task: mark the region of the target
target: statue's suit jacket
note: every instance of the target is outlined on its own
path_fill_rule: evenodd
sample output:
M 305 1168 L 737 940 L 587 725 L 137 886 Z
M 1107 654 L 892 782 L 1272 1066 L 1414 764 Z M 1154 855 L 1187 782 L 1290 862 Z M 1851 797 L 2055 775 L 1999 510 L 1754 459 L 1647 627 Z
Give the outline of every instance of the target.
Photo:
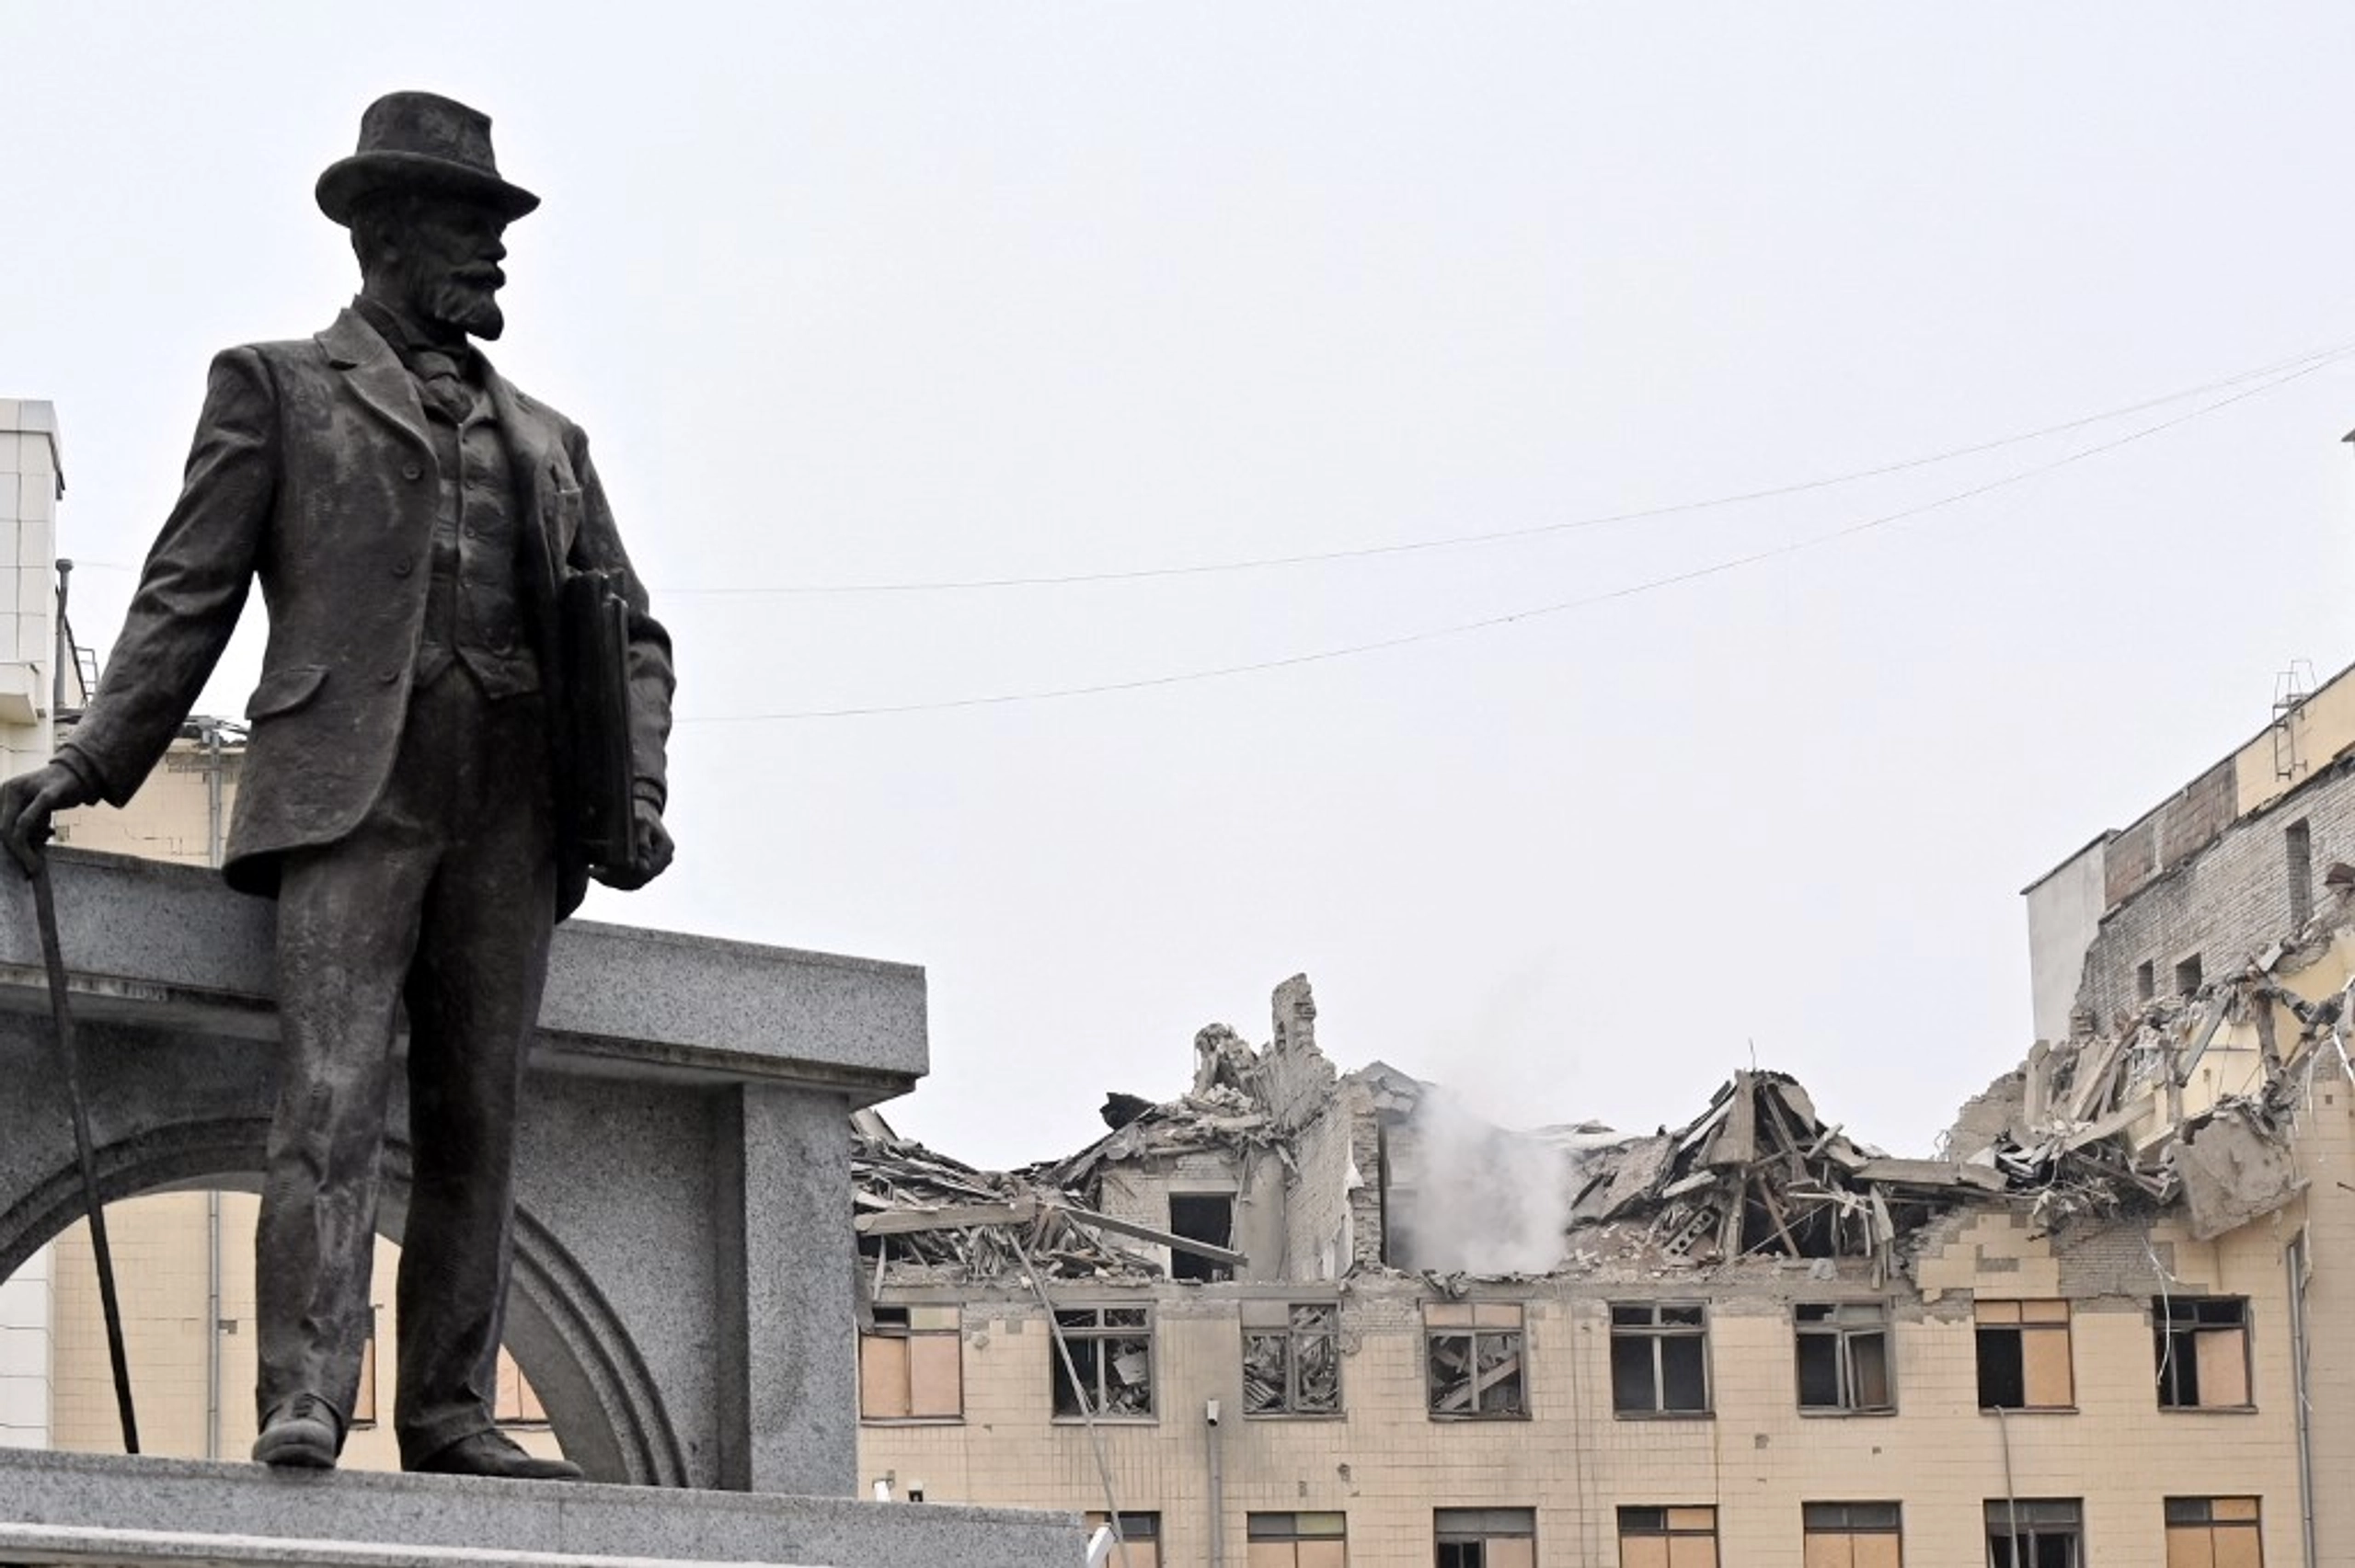
M 332 843 L 353 830 L 384 790 L 397 753 L 427 605 L 439 486 L 435 448 L 410 374 L 366 320 L 349 309 L 316 338 L 231 348 L 216 357 L 182 492 L 153 549 L 98 692 L 61 750 L 112 805 L 126 802 L 175 737 L 229 639 L 253 581 L 260 581 L 270 625 L 262 674 L 245 711 L 251 729 L 224 864 L 227 880 L 247 892 L 273 893 L 283 853 Z M 641 792 L 661 807 L 673 676 L 668 635 L 649 612 L 578 427 L 485 368 L 487 385 L 511 459 L 523 539 L 519 589 L 534 633 L 553 733 L 565 676 L 554 611 L 563 573 L 623 568 L 630 604 L 631 750 Z M 559 821 L 560 917 L 579 903 L 587 876 Z M 564 763 L 557 757 L 556 796 L 566 818 Z

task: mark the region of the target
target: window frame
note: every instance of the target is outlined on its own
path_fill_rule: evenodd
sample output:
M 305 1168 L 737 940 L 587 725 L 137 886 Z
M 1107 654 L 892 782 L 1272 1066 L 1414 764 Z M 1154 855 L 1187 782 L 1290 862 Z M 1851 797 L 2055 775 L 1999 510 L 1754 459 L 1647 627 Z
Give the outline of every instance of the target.
M 1981 1298 L 1973 1302 L 1978 1409 L 1982 1412 L 2073 1413 L 2076 1409 L 2074 1359 L 2074 1310 L 2068 1299 L 2052 1298 Z M 2034 1402 L 2029 1386 L 2030 1335 L 2059 1337 L 2068 1384 L 2063 1399 Z M 2018 1369 L 2022 1403 L 2011 1404 L 1987 1399 L 1989 1335 L 2007 1333 L 2014 1339 L 2013 1358 Z
M 2205 1537 L 2205 1559 L 2211 1562 L 2227 1561 L 2216 1551 L 2219 1530 L 2245 1536 L 2256 1550 L 2253 1559 L 2236 1553 L 2232 1562 L 2248 1561 L 2262 1568 L 2263 1542 L 2261 1498 L 2253 1494 L 2206 1496 L 2168 1496 L 2163 1499 L 2162 1517 L 2168 1562 L 2175 1561 L 2174 1541 L 2178 1531 L 2198 1532 Z M 2230 1512 L 2219 1516 L 2218 1505 L 2229 1505 Z
M 2159 1410 L 2169 1413 L 2207 1412 L 2250 1413 L 2256 1409 L 2248 1297 L 2188 1295 L 2154 1298 L 2152 1317 L 2155 1369 L 2154 1391 Z M 2200 1346 L 2202 1336 L 2235 1336 L 2239 1345 L 2238 1375 L 2242 1401 L 2208 1402 L 2202 1396 L 2206 1358 Z M 2193 1397 L 2188 1402 L 2178 1397 L 2184 1381 L 2191 1383 Z M 2232 1321 L 2223 1321 L 2226 1307 L 2232 1310 Z
M 1983 1513 L 1989 1568 L 2033 1568 L 2039 1540 L 2048 1538 L 2065 1539 L 2070 1544 L 2072 1560 L 2065 1568 L 2086 1568 L 2084 1535 L 2084 1505 L 2081 1498 L 2039 1498 L 1987 1499 Z M 2019 1546 L 2024 1539 L 2031 1550 L 2024 1561 L 2020 1554 Z M 2005 1557 L 1997 1558 L 1997 1549 L 2007 1539 Z M 2068 1516 L 2064 1520 L 2057 1516 L 2064 1509 Z
M 1057 1422 L 1109 1421 L 1143 1424 L 1158 1422 L 1158 1382 L 1155 1362 L 1155 1322 L 1153 1307 L 1120 1302 L 1054 1307 L 1050 1323 L 1050 1381 L 1051 1419 Z M 1087 1391 L 1071 1383 L 1063 1351 L 1069 1349 L 1072 1370 L 1084 1376 L 1092 1371 L 1094 1390 L 1100 1401 L 1114 1363 L 1109 1347 L 1131 1341 L 1141 1342 L 1145 1362 L 1142 1408 L 1120 1410 L 1087 1404 Z M 1077 1407 L 1065 1411 L 1061 1395 L 1070 1387 Z M 1136 1322 L 1111 1322 L 1114 1313 Z
M 1666 1299 L 1609 1302 L 1612 1400 L 1614 1420 L 1707 1419 L 1714 1417 L 1714 1379 L 1711 1363 L 1707 1303 L 1701 1300 Z M 1670 1406 L 1666 1356 L 1669 1343 L 1696 1343 L 1700 1384 L 1700 1404 L 1691 1406 Z M 1626 1401 L 1621 1387 L 1621 1344 L 1640 1342 L 1648 1346 L 1652 1400 L 1650 1408 L 1636 1407 Z M 1670 1311 L 1694 1313 L 1693 1319 L 1670 1322 L 1664 1315 Z M 1648 1314 L 1639 1321 L 1633 1316 L 1637 1313 Z
M 1537 1561 L 1535 1511 L 1534 1507 L 1435 1507 L 1433 1511 L 1433 1562 L 1436 1568 L 1533 1568 Z M 1525 1551 L 1491 1552 L 1491 1542 L 1527 1542 Z M 1511 1560 L 1490 1562 L 1490 1557 Z
M 1671 1568 L 1717 1568 L 1718 1562 L 1717 1509 L 1715 1505 L 1620 1505 L 1615 1511 L 1615 1539 L 1621 1568 L 1630 1568 L 1628 1544 L 1632 1540 L 1661 1539 L 1667 1543 L 1659 1560 Z M 1678 1550 L 1677 1541 L 1706 1540 L 1708 1548 L 1706 1554 Z M 1694 1516 L 1706 1516 L 1706 1527 Z
M 1165 1196 L 1169 1234 L 1210 1245 L 1233 1251 L 1238 1196 L 1234 1189 L 1216 1190 L 1171 1190 Z M 1233 1266 L 1176 1246 L 1168 1249 L 1170 1280 L 1200 1283 L 1224 1283 L 1234 1279 Z M 1213 1203 L 1220 1204 L 1224 1221 L 1223 1233 L 1216 1237 L 1200 1234 L 1181 1219 L 1180 1206 Z
M 1427 1418 L 1444 1422 L 1531 1419 L 1528 1334 L 1525 1303 L 1515 1301 L 1426 1301 L 1423 1305 L 1423 1366 Z M 1465 1365 L 1471 1369 L 1471 1404 L 1464 1410 L 1442 1410 L 1439 1401 L 1453 1393 L 1455 1384 L 1442 1390 L 1433 1364 L 1443 1342 L 1464 1341 Z M 1480 1386 L 1480 1356 L 1485 1342 L 1501 1342 L 1519 1367 L 1511 1379 L 1499 1376 L 1487 1389 Z M 1511 1403 L 1496 1408 L 1481 1407 L 1487 1394 L 1510 1388 Z
M 1893 1543 L 1894 1556 L 1890 1560 L 1895 1568 L 1903 1568 L 1903 1509 L 1901 1501 L 1890 1500 L 1802 1502 L 1803 1554 L 1809 1564 L 1815 1564 L 1821 1554 L 1815 1551 L 1808 1538 L 1834 1539 L 1848 1542 L 1848 1568 L 1855 1568 L 1856 1541 L 1888 1537 Z M 1871 1516 L 1856 1516 L 1868 1512 Z
M 860 1423 L 881 1425 L 961 1424 L 965 1418 L 961 1307 L 956 1303 L 890 1302 L 871 1304 L 858 1333 L 857 1361 Z M 918 1342 L 935 1342 L 948 1340 L 955 1346 L 956 1405 L 953 1411 L 916 1410 Z M 906 1345 L 897 1370 L 897 1385 L 906 1409 L 903 1413 L 878 1413 L 869 1409 L 869 1389 L 877 1380 L 870 1360 L 881 1358 L 869 1345 L 890 1340 Z
M 1157 1510 L 1123 1510 L 1117 1516 L 1120 1521 L 1115 1547 L 1107 1561 L 1107 1568 L 1162 1568 L 1160 1514 Z M 1101 1509 L 1085 1512 L 1084 1525 L 1089 1539 L 1111 1518 Z
M 1346 1416 L 1340 1352 L 1340 1310 L 1338 1301 L 1244 1301 L 1239 1313 L 1244 1370 L 1242 1408 L 1247 1419 L 1328 1419 Z M 1255 1341 L 1281 1344 L 1283 1386 L 1271 1405 L 1254 1407 L 1252 1364 Z M 1302 1391 L 1304 1356 L 1315 1355 L 1319 1346 L 1330 1361 L 1332 1392 L 1329 1405 L 1306 1404 Z M 1298 1315 L 1304 1312 L 1324 1313 L 1326 1322 L 1323 1327 L 1304 1326 Z
M 1794 1354 L 1797 1408 L 1805 1416 L 1894 1415 L 1898 1408 L 1890 1314 L 1886 1301 L 1794 1302 L 1793 1312 Z M 1831 1340 L 1838 1402 L 1831 1404 L 1809 1403 L 1805 1350 L 1809 1340 Z M 1860 1380 L 1855 1365 L 1855 1342 L 1867 1339 L 1878 1341 L 1879 1379 L 1885 1398 L 1878 1403 L 1865 1403 L 1856 1390 Z M 1821 1311 L 1825 1317 L 1812 1322 L 1802 1314 Z
M 1277 1544 L 1290 1545 L 1290 1560 L 1297 1565 L 1303 1544 L 1339 1543 L 1339 1563 L 1346 1568 L 1348 1554 L 1347 1516 L 1343 1510 L 1247 1511 L 1246 1515 L 1246 1568 L 1271 1554 L 1253 1550 Z M 1332 1522 L 1332 1529 L 1304 1528 L 1303 1521 Z

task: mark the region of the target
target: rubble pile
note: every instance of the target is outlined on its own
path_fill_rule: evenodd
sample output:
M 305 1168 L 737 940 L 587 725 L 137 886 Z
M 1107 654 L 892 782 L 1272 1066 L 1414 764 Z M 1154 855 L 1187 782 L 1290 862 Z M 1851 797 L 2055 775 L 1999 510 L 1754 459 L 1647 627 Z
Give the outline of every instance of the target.
M 1273 1139 L 1272 1119 L 1246 1087 L 1223 1079 L 1190 1092 L 1176 1101 L 1150 1106 L 1133 1114 L 1113 1131 L 1065 1161 L 1025 1168 L 1023 1173 L 1071 1191 L 1085 1192 L 1098 1166 L 1107 1163 L 1212 1149 L 1240 1150 L 1269 1144 Z M 1134 1098 L 1116 1095 L 1115 1101 Z
M 2001 1192 L 2007 1184 L 1998 1173 L 1948 1162 L 1894 1159 L 1821 1121 L 1806 1091 L 1787 1074 L 1743 1071 L 1721 1087 L 1703 1114 L 1678 1132 L 1634 1138 L 1585 1154 L 1569 1219 L 1573 1262 L 1597 1262 L 1609 1253 L 1644 1253 L 1658 1260 L 1711 1265 L 1757 1255 L 1796 1258 L 1874 1258 L 1888 1266 L 1899 1239 L 1957 1201 Z
M 930 1267 L 968 1281 L 1025 1273 L 1024 1253 L 1051 1278 L 1154 1277 L 1162 1272 L 1155 1263 L 1115 1245 L 1079 1219 L 1071 1195 L 1021 1174 L 985 1173 L 895 1135 L 869 1111 L 854 1117 L 852 1162 L 860 1252 L 880 1276 L 887 1267 Z
M 2008 1128 L 1969 1155 L 1972 1162 L 2001 1173 L 2013 1190 L 2032 1195 L 2033 1215 L 2044 1229 L 2183 1201 L 2196 1238 L 2206 1240 L 2280 1208 L 2302 1191 L 2288 1148 L 2295 1114 L 2319 1070 L 2343 1073 L 2355 1084 L 2342 1031 L 2349 1009 L 2346 987 L 2315 999 L 2298 993 L 2285 980 L 2332 957 L 2336 933 L 2270 949 L 2237 975 L 2211 983 L 2193 995 L 2148 1001 L 2106 1035 L 2087 1031 L 2057 1045 L 2038 1044 L 2024 1067 L 2019 1113 Z

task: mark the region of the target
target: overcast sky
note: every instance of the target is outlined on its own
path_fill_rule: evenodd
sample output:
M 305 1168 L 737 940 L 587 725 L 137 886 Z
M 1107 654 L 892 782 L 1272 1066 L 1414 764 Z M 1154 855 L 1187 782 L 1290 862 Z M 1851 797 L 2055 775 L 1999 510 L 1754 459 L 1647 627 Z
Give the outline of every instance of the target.
M 501 169 L 546 202 L 511 231 L 503 372 L 580 421 L 679 658 L 670 876 L 592 916 L 923 964 L 931 978 L 933 1076 L 887 1115 L 940 1150 L 1001 1165 L 1080 1147 L 1108 1088 L 1164 1099 L 1186 1086 L 1193 1030 L 1216 1019 L 1264 1041 L 1272 985 L 1307 970 L 1330 1054 L 1455 1082 L 1509 1122 L 1680 1123 L 1752 1057 L 1809 1083 L 1826 1120 L 1913 1153 L 2029 1043 L 2022 887 L 2108 826 L 2122 825 L 2265 724 L 2280 670 L 2349 662 L 2355 358 L 2278 385 L 2232 379 L 2355 340 L 2355 7 L 1186 5 L 128 6 L 0 0 L 0 395 L 52 398 L 63 426 L 76 631 L 103 651 L 174 492 L 213 350 L 323 328 L 356 281 L 348 245 L 310 196 L 378 93 L 426 87 L 490 112 Z M 1520 532 L 1493 543 L 1113 581 L 883 593 L 791 589 L 1205 567 Z M 1862 481 L 1588 527 L 1562 524 L 1833 479 L 2165 399 L 2140 412 Z M 925 707 L 1283 661 L 1557 609 L 1354 656 L 1090 696 Z M 241 712 L 260 643 L 242 634 L 202 708 Z

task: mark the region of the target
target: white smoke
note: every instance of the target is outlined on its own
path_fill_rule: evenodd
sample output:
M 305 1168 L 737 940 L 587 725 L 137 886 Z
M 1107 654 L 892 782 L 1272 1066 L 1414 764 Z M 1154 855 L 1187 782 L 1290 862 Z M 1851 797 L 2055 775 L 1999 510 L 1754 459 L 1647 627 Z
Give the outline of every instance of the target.
M 1401 1267 L 1491 1276 L 1547 1273 L 1562 1263 L 1577 1158 L 1563 1142 L 1546 1134 L 1510 1131 L 1477 1116 L 1457 1095 L 1433 1086 L 1423 1093 L 1410 1119 L 1390 1134 L 1393 1265 Z

